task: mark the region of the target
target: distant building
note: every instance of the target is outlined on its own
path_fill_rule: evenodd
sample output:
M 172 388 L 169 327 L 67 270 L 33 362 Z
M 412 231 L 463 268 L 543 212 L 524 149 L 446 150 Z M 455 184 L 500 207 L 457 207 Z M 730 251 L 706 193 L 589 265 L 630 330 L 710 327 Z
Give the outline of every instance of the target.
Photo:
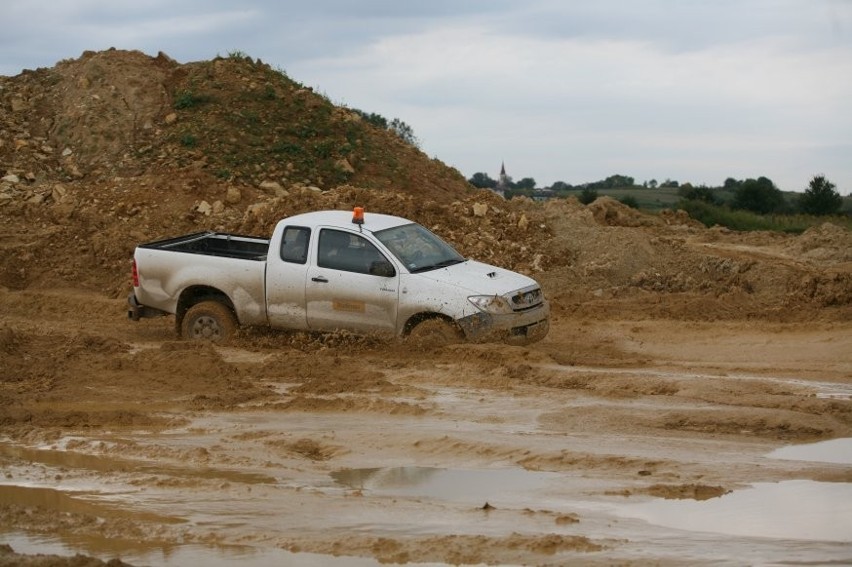
M 505 198 L 505 192 L 511 188 L 511 179 L 506 173 L 505 167 L 505 163 L 501 161 L 501 168 L 499 176 L 496 184 L 493 190 L 500 196 Z
M 535 201 L 545 201 L 555 197 L 556 196 L 555 192 L 551 189 L 539 189 L 537 188 L 533 190 L 532 199 Z

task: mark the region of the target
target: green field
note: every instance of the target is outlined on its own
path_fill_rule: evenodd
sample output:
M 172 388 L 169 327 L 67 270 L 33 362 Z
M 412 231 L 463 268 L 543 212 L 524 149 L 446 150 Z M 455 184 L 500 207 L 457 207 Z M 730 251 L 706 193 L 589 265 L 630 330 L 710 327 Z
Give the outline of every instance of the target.
M 674 208 L 681 199 L 678 195 L 678 188 L 658 188 L 654 189 L 638 188 L 625 188 L 621 189 L 607 189 L 598 191 L 599 196 L 608 196 L 614 199 L 619 200 L 630 195 L 639 203 L 639 208 L 652 211 L 657 211 L 668 208 Z
M 825 217 L 796 214 L 782 214 L 762 215 L 742 210 L 732 210 L 726 206 L 715 206 L 699 201 L 683 201 L 676 188 L 662 188 L 626 187 L 622 188 L 595 190 L 598 196 L 606 196 L 619 200 L 629 197 L 637 201 L 639 209 L 652 213 L 656 213 L 664 209 L 686 209 L 691 217 L 702 222 L 707 226 L 720 225 L 736 230 L 765 230 L 799 233 L 811 227 L 828 221 L 852 230 L 852 196 L 845 197 L 841 214 Z M 725 203 L 730 203 L 733 199 L 733 192 L 716 189 L 714 194 Z M 582 189 L 576 189 L 561 192 L 557 198 L 580 197 Z M 792 192 L 785 192 L 784 197 L 792 205 L 800 194 Z
M 676 208 L 681 199 L 678 194 L 679 188 L 657 188 L 653 189 L 636 186 L 631 187 L 597 190 L 598 196 L 608 196 L 614 199 L 619 200 L 628 196 L 637 200 L 640 209 L 654 212 L 668 208 Z M 730 203 L 733 199 L 733 192 L 720 189 L 714 189 L 714 194 L 724 203 Z M 852 214 L 852 194 L 843 198 L 843 206 L 840 212 L 847 215 Z M 579 198 L 582 191 L 580 188 L 561 192 L 560 197 L 574 196 Z M 784 192 L 784 197 L 788 202 L 793 203 L 801 193 L 791 192 Z

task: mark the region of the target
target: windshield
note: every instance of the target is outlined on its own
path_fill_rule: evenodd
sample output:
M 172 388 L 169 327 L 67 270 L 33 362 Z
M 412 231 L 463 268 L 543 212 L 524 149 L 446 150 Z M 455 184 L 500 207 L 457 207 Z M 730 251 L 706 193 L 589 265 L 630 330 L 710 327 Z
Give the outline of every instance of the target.
M 419 224 L 414 223 L 379 231 L 374 234 L 402 263 L 409 271 L 413 273 L 426 271 L 464 262 L 466 260 L 448 244 L 440 238 Z

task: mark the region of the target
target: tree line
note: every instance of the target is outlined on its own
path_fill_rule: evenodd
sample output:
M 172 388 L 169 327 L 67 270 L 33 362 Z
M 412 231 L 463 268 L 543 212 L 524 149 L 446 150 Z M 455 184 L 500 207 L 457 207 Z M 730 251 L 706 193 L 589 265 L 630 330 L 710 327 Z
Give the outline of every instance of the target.
M 396 135 L 404 142 L 416 148 L 419 148 L 419 141 L 414 132 L 412 127 L 397 117 L 389 121 L 382 115 L 372 112 L 367 112 L 356 108 L 350 109 L 357 114 L 365 121 L 383 130 L 388 130 Z
M 729 177 L 718 187 L 703 185 L 695 186 L 669 179 L 659 182 L 653 178 L 638 186 L 632 176 L 617 174 L 601 180 L 573 186 L 560 180 L 549 187 L 537 189 L 535 180 L 529 176 L 516 183 L 508 176 L 503 188 L 507 199 L 517 196 L 557 198 L 575 196 L 586 205 L 598 198 L 598 192 L 614 189 L 653 189 L 662 188 L 677 189 L 678 196 L 685 201 L 693 201 L 761 214 L 791 214 L 830 215 L 839 213 L 843 205 L 843 199 L 835 185 L 823 175 L 815 175 L 801 194 L 792 200 L 786 199 L 783 192 L 768 178 L 764 176 L 739 180 Z M 468 181 L 475 187 L 493 189 L 497 187 L 498 181 L 489 177 L 487 173 L 477 172 Z M 628 195 L 621 200 L 632 207 L 636 204 L 636 199 Z

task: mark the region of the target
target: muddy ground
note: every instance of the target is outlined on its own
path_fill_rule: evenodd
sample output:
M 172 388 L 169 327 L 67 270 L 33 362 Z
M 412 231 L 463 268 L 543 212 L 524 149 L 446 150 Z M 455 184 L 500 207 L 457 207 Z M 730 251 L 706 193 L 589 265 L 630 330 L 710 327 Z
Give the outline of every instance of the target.
M 413 562 L 502 564 L 744 562 L 851 559 L 852 530 L 839 542 L 693 532 L 650 524 L 625 515 L 632 504 L 666 498 L 701 502 L 716 499 L 754 484 L 806 480 L 845 486 L 852 482 L 852 465 L 768 458 L 769 453 L 784 446 L 852 436 L 852 323 L 845 321 L 782 323 L 762 321 L 695 322 L 636 317 L 602 319 L 557 313 L 550 336 L 533 346 L 457 345 L 422 353 L 404 345 L 342 335 L 316 336 L 247 331 L 227 348 L 176 341 L 170 320 L 125 321 L 122 301 L 75 289 L 0 292 L 0 348 L 9 380 L 3 382 L 0 530 L 64 543 L 71 550 L 104 560 L 117 557 L 134 564 L 158 564 L 213 556 L 262 564 L 278 551 L 395 563 Z
M 646 215 L 604 197 L 585 207 L 573 199 L 536 203 L 475 191 L 455 172 L 256 61 L 232 58 L 182 65 L 166 57 L 106 50 L 0 82 L 0 565 L 213 565 L 540 564 L 852 563 L 852 233 L 829 222 L 798 235 L 706 229 L 678 210 Z M 553 307 L 549 337 L 529 347 L 466 344 L 424 351 L 402 343 L 338 334 L 317 336 L 250 329 L 222 348 L 177 340 L 171 319 L 128 321 L 124 313 L 134 245 L 205 229 L 268 236 L 277 220 L 300 211 L 358 206 L 413 219 L 432 229 L 470 257 L 526 273 L 539 281 Z

